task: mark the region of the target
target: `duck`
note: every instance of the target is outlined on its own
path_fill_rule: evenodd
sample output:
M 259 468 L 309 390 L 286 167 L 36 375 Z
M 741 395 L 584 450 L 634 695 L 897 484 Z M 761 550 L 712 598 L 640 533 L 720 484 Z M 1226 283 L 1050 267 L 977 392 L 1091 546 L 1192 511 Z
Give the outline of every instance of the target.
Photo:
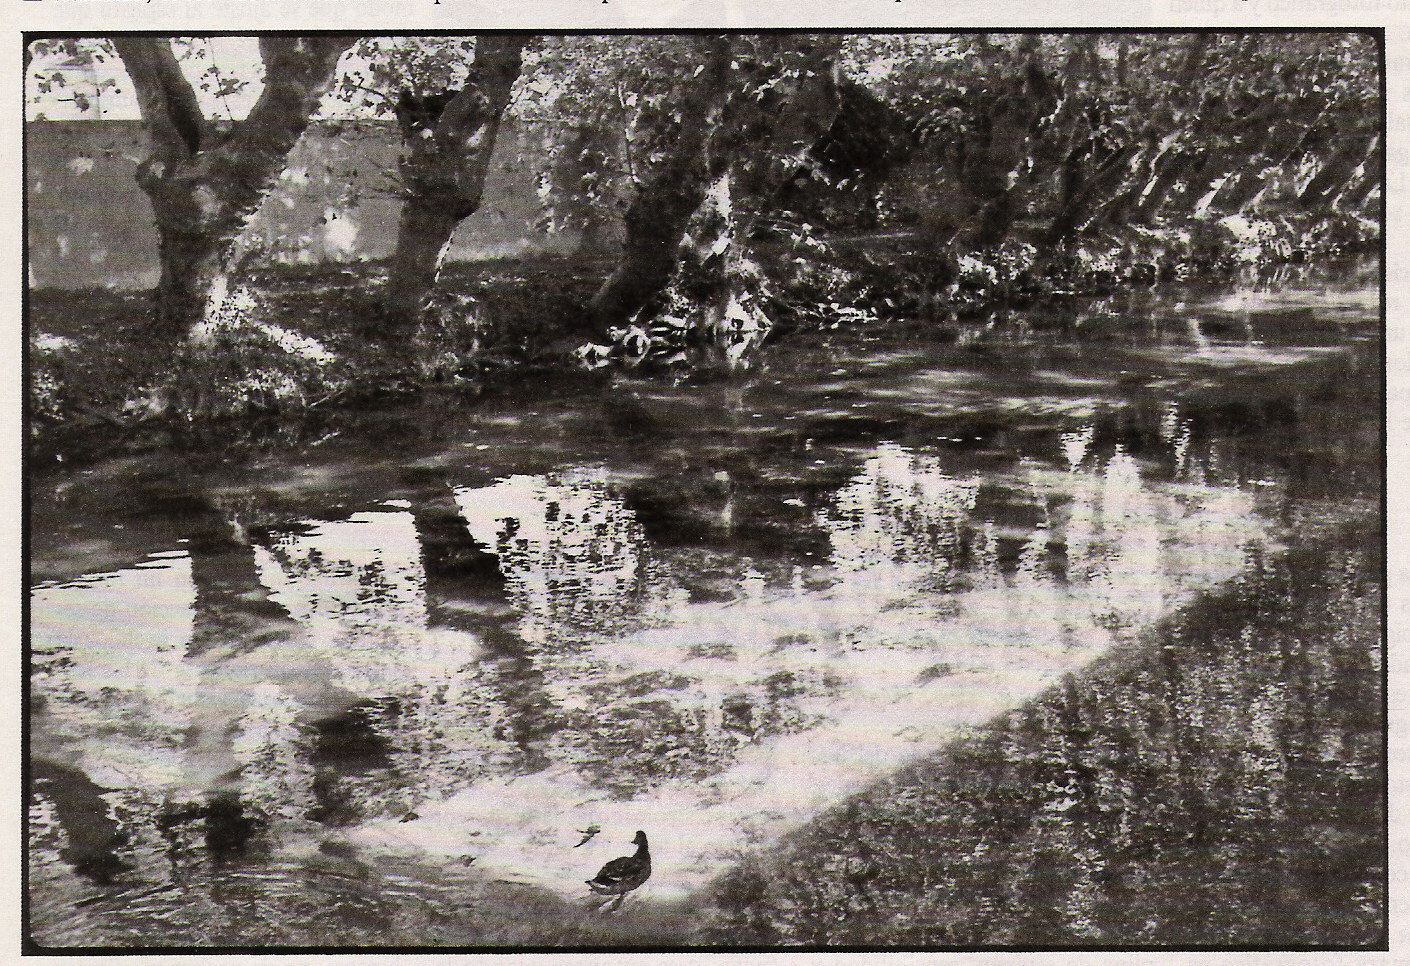
M 633 840 L 636 850 L 635 854 L 612 859 L 604 865 L 593 879 L 585 880 L 590 889 L 596 894 L 617 897 L 612 909 L 619 907 L 627 894 L 641 886 L 651 876 L 651 861 L 647 837 L 644 831 L 637 830 Z

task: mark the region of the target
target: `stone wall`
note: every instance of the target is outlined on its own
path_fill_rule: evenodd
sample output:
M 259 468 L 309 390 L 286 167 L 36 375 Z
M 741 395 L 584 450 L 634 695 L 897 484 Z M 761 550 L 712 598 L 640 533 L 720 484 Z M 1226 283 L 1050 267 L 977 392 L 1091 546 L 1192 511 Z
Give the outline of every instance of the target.
M 95 287 L 143 288 L 154 285 L 158 277 L 157 238 L 148 201 L 135 182 L 133 173 L 146 152 L 146 134 L 137 121 L 32 121 L 25 126 L 28 277 L 30 286 L 69 289 Z M 267 261 L 302 264 L 386 258 L 394 245 L 399 204 L 394 183 L 400 136 L 393 126 L 362 122 L 313 126 L 292 150 L 286 167 L 249 227 L 246 239 Z M 576 248 L 577 238 L 567 233 L 551 234 L 539 227 L 541 208 L 536 188 L 546 148 L 532 130 L 505 128 L 501 133 L 481 209 L 459 227 L 448 258 L 463 261 Z

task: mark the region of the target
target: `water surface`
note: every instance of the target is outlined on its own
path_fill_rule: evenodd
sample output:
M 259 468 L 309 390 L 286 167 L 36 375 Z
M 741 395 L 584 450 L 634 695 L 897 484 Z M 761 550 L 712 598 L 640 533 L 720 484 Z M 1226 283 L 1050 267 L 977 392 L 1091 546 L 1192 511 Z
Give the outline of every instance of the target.
M 798 338 L 768 349 L 752 372 L 683 382 L 621 374 L 605 385 L 535 386 L 454 407 L 389 410 L 336 426 L 296 447 L 149 453 L 34 475 L 30 483 L 30 902 L 36 940 L 58 944 L 439 942 L 424 916 L 454 918 L 466 892 L 497 885 L 577 903 L 601 861 L 626 852 L 635 829 L 651 835 L 655 875 L 631 901 L 645 907 L 685 899 L 757 847 L 1044 689 L 1295 541 L 1380 508 L 1379 292 L 1353 270 L 1171 297 L 1129 296 L 947 327 L 902 324 Z M 425 912 L 411 936 L 396 928 L 411 908 Z

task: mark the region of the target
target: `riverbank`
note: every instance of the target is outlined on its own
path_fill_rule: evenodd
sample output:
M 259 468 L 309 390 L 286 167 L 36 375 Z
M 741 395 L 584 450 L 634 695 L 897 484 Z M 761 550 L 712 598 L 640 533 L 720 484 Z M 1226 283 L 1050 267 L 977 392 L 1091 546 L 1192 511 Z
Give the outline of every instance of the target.
M 227 328 L 205 332 L 203 349 L 174 349 L 151 332 L 149 292 L 35 290 L 28 295 L 27 398 L 30 436 L 36 457 L 125 445 L 142 448 L 153 435 L 163 444 L 195 427 L 220 425 L 233 434 L 259 420 L 322 420 L 332 410 L 374 407 L 389 398 L 476 394 L 503 382 L 630 367 L 665 371 L 675 379 L 727 364 L 689 332 L 652 348 L 634 328 L 603 335 L 585 327 L 583 307 L 612 267 L 606 259 L 547 255 L 452 266 L 443 274 L 442 292 L 417 332 L 392 331 L 374 296 L 385 274 L 380 263 L 270 268 L 255 272 L 226 299 Z M 787 247 L 771 252 L 771 260 L 804 265 L 771 293 L 772 341 L 798 330 L 852 329 L 904 319 L 955 336 L 973 324 L 1002 328 L 1009 311 L 1043 305 L 1078 307 L 1091 299 L 1198 285 L 1247 283 L 1313 273 L 1326 261 L 1375 252 L 1380 243 L 1374 228 L 1349 217 L 1255 222 L 1228 218 L 1153 231 L 1141 229 L 1053 249 L 1018 239 L 987 253 L 928 252 L 915 235 L 862 236 L 807 242 L 806 260 Z
M 711 889 L 714 919 L 703 937 L 711 945 L 986 947 L 1139 945 L 1155 947 L 1384 948 L 1386 874 L 1381 532 L 1375 519 L 1362 519 L 1334 529 L 1199 599 L 1146 636 L 1143 644 L 1109 655 L 1022 707 L 839 806 L 777 847 L 746 858 Z

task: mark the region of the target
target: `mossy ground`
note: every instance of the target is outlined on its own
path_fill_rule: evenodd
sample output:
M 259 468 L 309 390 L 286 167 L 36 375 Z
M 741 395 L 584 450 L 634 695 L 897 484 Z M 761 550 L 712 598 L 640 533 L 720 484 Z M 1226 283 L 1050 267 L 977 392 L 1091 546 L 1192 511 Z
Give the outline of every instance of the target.
M 1377 946 L 1385 943 L 1386 816 L 1379 534 L 1369 520 L 1260 565 L 1227 588 L 1200 599 L 1132 646 L 1063 681 L 1048 692 L 845 803 L 766 853 L 752 854 L 714 884 L 709 942 L 730 944 L 961 946 Z

